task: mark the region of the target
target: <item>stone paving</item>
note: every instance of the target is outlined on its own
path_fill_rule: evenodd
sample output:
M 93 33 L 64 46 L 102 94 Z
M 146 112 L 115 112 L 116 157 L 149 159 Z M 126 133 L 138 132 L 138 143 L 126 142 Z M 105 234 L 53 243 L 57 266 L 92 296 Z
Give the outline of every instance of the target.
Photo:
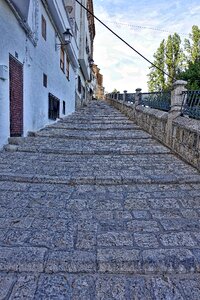
M 84 300 L 107 299 L 133 299 L 137 300 L 160 299 L 173 300 L 177 299 L 200 300 L 200 175 L 196 170 L 182 161 L 119 112 L 104 102 L 92 102 L 89 106 L 58 122 L 26 138 L 11 138 L 10 143 L 0 154 L 0 299 L 79 299 Z

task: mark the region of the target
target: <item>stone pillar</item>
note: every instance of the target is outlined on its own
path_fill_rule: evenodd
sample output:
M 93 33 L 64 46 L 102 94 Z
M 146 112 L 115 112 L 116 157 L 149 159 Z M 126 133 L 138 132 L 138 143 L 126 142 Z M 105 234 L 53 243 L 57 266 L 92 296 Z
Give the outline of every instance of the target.
M 143 90 L 140 88 L 138 88 L 134 91 L 136 91 L 135 98 L 135 102 L 134 106 L 137 107 L 139 105 L 140 105 L 141 91 Z
M 126 100 L 126 96 L 127 92 L 128 91 L 124 90 L 123 98 L 123 102 L 127 101 Z
M 168 114 L 168 117 L 166 131 L 166 141 L 169 146 L 171 146 L 173 142 L 173 135 L 172 128 L 173 120 L 177 118 L 177 117 L 181 115 L 181 110 L 183 98 L 182 92 L 187 90 L 185 87 L 187 83 L 186 81 L 181 80 L 177 80 L 173 85 L 173 89 L 171 93 L 171 108 Z
M 118 90 L 117 95 L 117 102 L 119 100 L 119 96 L 120 92 Z
M 169 112 L 169 114 L 173 115 L 174 117 L 175 118 L 181 114 L 181 110 L 183 98 L 182 93 L 183 91 L 187 91 L 187 89 L 185 87 L 187 83 L 186 81 L 181 80 L 177 80 L 173 85 L 173 89 L 171 95 L 171 108 Z

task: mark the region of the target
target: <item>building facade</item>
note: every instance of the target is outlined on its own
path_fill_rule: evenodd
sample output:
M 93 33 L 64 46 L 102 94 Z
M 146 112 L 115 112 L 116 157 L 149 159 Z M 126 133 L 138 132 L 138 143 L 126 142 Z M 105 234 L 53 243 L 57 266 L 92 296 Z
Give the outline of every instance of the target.
M 87 12 L 82 9 L 75 1 L 69 0 L 0 0 L 0 34 L 1 38 L 0 51 L 0 147 L 7 143 L 9 136 L 26 136 L 29 131 L 36 131 L 62 117 L 75 111 L 75 106 L 79 106 L 83 104 L 90 89 L 89 84 L 91 76 L 91 61 L 93 54 L 94 25 L 88 16 Z M 69 38 L 64 35 L 68 28 L 72 34 L 70 43 L 65 39 Z M 84 4 L 87 8 L 89 2 L 91 6 L 93 1 L 85 1 Z
M 77 73 L 76 88 L 76 108 L 80 107 L 87 103 L 92 97 L 93 92 L 91 83 L 92 77 L 93 50 L 93 44 L 95 36 L 95 28 L 94 17 L 86 10 L 83 8 L 85 7 L 93 14 L 93 0 L 80 0 L 80 2 L 84 7 L 80 5 L 74 0 L 65 0 L 65 5 L 67 9 L 74 28 L 74 33 L 77 39 L 77 43 L 79 51 L 79 68 Z
M 100 68 L 98 68 L 98 66 L 94 64 L 93 65 L 93 79 L 94 85 L 93 83 L 94 87 L 94 98 L 99 99 L 104 99 L 105 93 L 105 88 L 103 86 L 103 76 L 100 72 Z

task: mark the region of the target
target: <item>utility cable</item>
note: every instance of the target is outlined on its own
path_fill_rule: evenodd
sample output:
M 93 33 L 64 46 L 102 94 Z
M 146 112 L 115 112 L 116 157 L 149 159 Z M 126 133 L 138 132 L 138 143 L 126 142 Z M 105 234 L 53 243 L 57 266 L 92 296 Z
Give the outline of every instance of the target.
M 111 24 L 115 24 L 117 26 L 124 26 L 132 28 L 141 29 L 145 29 L 146 31 L 146 29 L 154 31 L 157 31 L 165 33 L 169 33 L 173 34 L 175 32 L 165 30 L 160 28 L 152 27 L 142 26 L 126 23 L 120 22 L 110 21 L 106 21 Z M 189 32 L 188 34 L 186 33 L 184 33 L 176 32 L 180 35 L 189 36 Z
M 103 22 L 97 17 L 87 8 L 80 2 L 77 0 L 75 0 L 77 3 L 91 15 L 100 23 L 106 28 L 119 39 L 135 52 L 140 56 L 154 67 L 161 71 L 162 73 L 171 78 L 174 79 L 174 78 L 157 66 L 148 59 L 138 51 L 122 38 L 115 32 Z

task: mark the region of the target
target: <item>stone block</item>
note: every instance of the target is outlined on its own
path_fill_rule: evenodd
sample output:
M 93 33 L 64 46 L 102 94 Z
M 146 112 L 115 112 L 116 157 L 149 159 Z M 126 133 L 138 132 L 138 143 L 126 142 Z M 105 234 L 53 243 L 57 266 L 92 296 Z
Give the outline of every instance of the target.
M 113 277 L 115 276 L 109 277 L 105 276 L 101 276 L 97 279 L 96 286 L 96 300 L 121 300 L 126 299 L 126 280 L 122 277 Z
M 133 240 L 132 235 L 126 232 L 109 232 L 107 233 L 98 235 L 98 246 L 101 247 L 122 247 L 127 246 L 132 247 L 133 245 Z
M 195 258 L 192 252 L 189 250 L 181 248 L 176 248 L 178 249 L 162 249 L 144 250 L 142 254 L 142 269 L 143 269 L 145 273 L 164 273 L 162 272 L 171 273 L 177 272 L 179 273 L 194 272 L 195 268 L 196 270 L 196 265 Z
M 65 272 L 74 273 L 83 272 L 81 273 L 95 272 L 96 270 L 96 256 L 93 252 L 79 251 L 77 250 L 69 252 L 70 251 L 51 251 L 49 252 L 46 264 L 45 271 L 49 273 L 54 272 Z
M 143 277 L 141 277 L 137 276 L 130 279 L 129 286 L 130 293 L 129 298 L 129 299 L 146 300 L 150 300 L 154 299 L 153 297 L 153 293 L 151 285 L 150 280 L 146 279 Z
M 15 283 L 17 279 L 15 274 L 12 274 L 0 273 L 0 299 L 8 299 L 8 296 L 12 290 L 13 286 Z
M 151 283 L 153 291 L 153 295 L 154 295 L 152 299 L 159 300 L 161 299 L 185 300 L 185 298 L 182 294 L 180 289 L 176 286 L 174 284 L 171 280 L 166 277 L 162 277 L 164 278 L 153 278 L 151 281 Z
M 139 232 L 158 232 L 160 229 L 157 222 L 156 221 L 152 221 L 135 220 L 127 222 L 127 228 L 128 230 L 134 232 L 132 233 Z
M 70 285 L 68 279 L 68 275 L 60 274 L 52 275 L 46 274 L 42 274 L 39 279 L 38 284 L 37 292 L 36 293 L 34 299 L 39 299 L 43 300 L 48 299 L 71 299 L 70 294 L 71 290 Z
M 99 271 L 102 273 L 118 273 L 116 274 L 125 273 L 136 273 L 140 269 L 139 265 L 140 265 L 139 261 L 140 259 L 138 250 L 113 249 L 102 249 L 97 251 L 97 259 L 99 267 Z
M 135 243 L 141 248 L 153 248 L 155 249 L 159 247 L 159 243 L 157 237 L 152 233 L 148 234 L 144 233 L 143 234 L 135 233 L 134 236 Z
M 182 247 L 187 247 L 191 248 L 197 246 L 197 242 L 194 240 L 189 232 L 175 232 L 171 233 L 165 234 L 160 234 L 160 240 L 163 245 L 164 246 L 169 247 L 173 247 L 180 246 L 178 247 L 184 246 Z
M 1 255 L 0 260 L 0 270 L 3 271 L 11 271 L 18 272 L 16 271 L 25 272 L 42 272 L 44 268 L 44 257 L 46 250 L 45 248 L 23 247 L 12 248 L 6 247 L 0 247 L 0 251 Z
M 20 300 L 22 299 L 33 300 L 37 288 L 38 276 L 36 275 L 32 275 L 26 274 L 28 275 L 18 275 L 18 278 L 16 283 L 13 288 L 12 292 L 9 298 L 11 300 Z

